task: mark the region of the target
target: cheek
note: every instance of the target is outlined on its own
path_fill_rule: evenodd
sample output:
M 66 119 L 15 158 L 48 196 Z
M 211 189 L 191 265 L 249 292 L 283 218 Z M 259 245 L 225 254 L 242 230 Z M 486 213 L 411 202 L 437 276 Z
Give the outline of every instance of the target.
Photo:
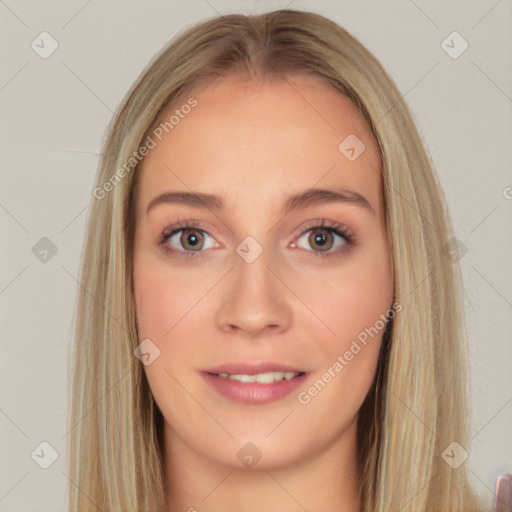
M 134 257 L 133 277 L 134 281 L 134 292 L 139 340 L 149 339 L 159 348 L 160 354 L 151 364 L 144 367 L 152 395 L 167 421 L 171 424 L 180 424 L 179 412 L 186 406 L 186 397 L 178 383 L 182 381 L 181 369 L 185 367 L 184 363 L 191 360 L 193 353 L 198 348 L 186 338 L 191 334 L 187 329 L 187 312 L 192 304 L 197 301 L 197 294 L 190 293 L 194 286 L 185 286 L 178 272 L 169 272 L 169 267 L 142 251 Z
M 174 268 L 163 260 L 141 247 L 139 251 L 135 250 L 133 267 L 134 293 L 137 319 L 140 337 L 154 337 L 158 339 L 164 339 L 167 332 L 184 317 L 191 305 L 197 301 L 197 289 L 194 283 L 190 281 L 190 273 L 186 278 L 184 273 Z
M 329 409 L 337 404 L 348 413 L 355 413 L 359 408 L 372 384 L 377 366 L 383 335 L 387 326 L 386 319 L 393 301 L 393 280 L 384 237 L 381 244 L 372 246 L 372 250 L 361 253 L 349 263 L 340 266 L 338 270 L 319 280 L 302 281 L 301 285 L 306 301 L 325 326 L 319 324 L 318 319 L 311 315 L 308 324 L 311 339 L 315 339 L 317 352 L 321 355 L 317 384 L 310 394 L 306 388 L 305 401 L 314 397 L 315 404 L 310 410 L 319 415 L 324 408 Z M 324 334 L 318 335 L 319 326 Z M 313 335 L 315 325 L 317 336 Z
M 160 257 L 155 257 L 155 252 L 142 247 L 134 252 L 133 274 L 134 284 L 134 294 L 139 340 L 150 339 L 159 349 L 160 355 L 152 364 L 144 367 L 154 394 L 160 396 L 159 389 L 164 386 L 161 397 L 169 393 L 169 375 L 166 370 L 180 379 L 183 369 L 197 360 L 197 353 L 202 351 L 201 333 L 194 329 L 204 327 L 199 324 L 205 302 L 199 300 L 210 285 L 202 273 L 185 272 L 178 267 L 173 266 Z
M 340 275 L 337 282 L 334 275 L 331 281 L 315 288 L 310 294 L 313 305 L 316 301 L 319 314 L 332 332 L 316 337 L 316 350 L 321 360 L 314 377 L 298 396 L 299 402 L 304 405 L 304 413 L 309 417 L 331 422 L 333 413 L 337 415 L 339 424 L 345 424 L 355 417 L 365 398 L 374 380 L 383 336 L 387 325 L 386 317 L 392 304 L 392 280 L 386 265 L 379 265 L 375 262 L 375 267 L 366 267 L 366 273 L 362 274 L 355 273 Z M 317 427 L 317 422 L 312 420 L 307 423 L 311 436 Z
M 176 306 L 178 301 L 176 291 L 172 292 L 172 286 L 165 286 L 165 283 L 158 279 L 154 272 L 150 270 L 142 270 L 139 272 L 134 271 L 135 300 L 139 333 L 140 337 L 159 337 L 173 326 L 174 320 L 172 312 L 176 310 Z
M 325 329 L 326 335 L 322 337 L 333 349 L 340 350 L 360 335 L 364 339 L 364 332 L 375 327 L 381 331 L 383 327 L 382 315 L 386 315 L 393 301 L 393 281 L 388 259 L 370 254 L 368 258 L 359 258 L 352 266 L 340 266 L 338 271 L 330 273 L 320 280 L 315 279 L 314 284 L 310 281 L 303 281 L 301 286 L 311 308 L 323 322 L 329 330 Z M 384 254 L 376 250 L 375 254 Z M 330 330 L 331 336 L 327 335 Z

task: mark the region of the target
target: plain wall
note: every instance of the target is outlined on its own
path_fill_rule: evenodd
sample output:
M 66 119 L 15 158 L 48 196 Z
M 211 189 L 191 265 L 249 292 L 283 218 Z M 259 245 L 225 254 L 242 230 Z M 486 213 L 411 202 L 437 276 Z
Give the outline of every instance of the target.
M 66 359 L 71 340 L 72 318 L 86 216 L 106 127 L 121 99 L 147 63 L 178 31 L 199 20 L 233 12 L 254 13 L 288 7 L 319 12 L 343 26 L 375 54 L 398 85 L 414 115 L 445 192 L 458 238 L 468 250 L 460 260 L 465 281 L 473 395 L 472 438 L 468 461 L 471 479 L 485 507 L 490 510 L 495 480 L 499 473 L 512 471 L 512 281 L 511 260 L 512 238 L 512 3 L 504 1 L 292 1 L 124 1 L 0 1 L 0 68 L 1 154 L 0 223 L 2 230 L 0 285 L 2 343 L 0 402 L 0 511 L 66 510 L 65 454 L 67 391 Z M 58 49 L 44 60 L 30 45 L 45 30 L 58 42 Z M 41 442 L 49 442 L 59 456 L 47 470 L 34 461 L 51 457 L 52 450 Z M 449 35 L 452 57 L 443 48 L 442 43 Z M 454 30 L 469 44 L 467 50 L 453 58 L 465 45 Z M 40 260 L 41 251 L 49 248 L 46 262 Z

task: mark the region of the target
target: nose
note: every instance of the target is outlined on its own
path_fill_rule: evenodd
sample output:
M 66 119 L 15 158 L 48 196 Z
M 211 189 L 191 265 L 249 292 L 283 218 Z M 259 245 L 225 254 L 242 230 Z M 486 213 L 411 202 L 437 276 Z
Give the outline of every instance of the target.
M 270 251 L 264 250 L 256 260 L 249 263 L 235 253 L 233 258 L 234 266 L 227 276 L 222 288 L 220 300 L 216 313 L 216 321 L 218 328 L 226 332 L 236 332 L 251 338 L 285 331 L 289 328 L 292 318 L 291 293 L 280 277 L 277 269 L 273 268 Z

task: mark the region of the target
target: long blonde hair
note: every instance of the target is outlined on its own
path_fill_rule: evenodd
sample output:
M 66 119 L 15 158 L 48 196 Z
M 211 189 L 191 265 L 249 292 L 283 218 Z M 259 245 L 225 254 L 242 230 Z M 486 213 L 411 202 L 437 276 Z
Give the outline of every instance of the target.
M 75 319 L 75 338 L 69 366 L 70 398 L 68 457 L 69 511 L 159 511 L 164 499 L 162 416 L 154 402 L 141 364 L 133 353 L 139 343 L 133 295 L 132 252 L 134 225 L 134 190 L 141 147 L 161 113 L 194 87 L 237 70 L 253 78 L 284 79 L 287 74 L 298 73 L 317 75 L 350 99 L 361 111 L 377 139 L 382 158 L 382 181 L 388 235 L 394 276 L 394 299 L 404 307 L 394 318 L 383 341 L 376 378 L 361 409 L 358 424 L 359 466 L 363 512 L 426 511 L 465 512 L 478 509 L 476 497 L 470 489 L 465 464 L 453 469 L 442 457 L 443 451 L 455 441 L 468 451 L 469 431 L 468 379 L 459 267 L 449 251 L 452 230 L 444 199 L 413 119 L 396 86 L 373 55 L 344 29 L 320 15 L 288 9 L 254 16 L 227 15 L 199 23 L 183 32 L 151 62 L 127 95 L 108 130 L 90 210 L 82 259 Z

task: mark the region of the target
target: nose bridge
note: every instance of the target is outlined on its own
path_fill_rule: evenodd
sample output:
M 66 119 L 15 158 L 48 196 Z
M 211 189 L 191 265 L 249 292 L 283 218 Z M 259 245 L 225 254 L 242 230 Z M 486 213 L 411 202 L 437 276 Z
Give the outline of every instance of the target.
M 233 267 L 228 286 L 224 289 L 217 312 L 217 322 L 220 328 L 237 328 L 254 335 L 269 326 L 283 328 L 287 327 L 291 318 L 291 309 L 285 286 L 275 277 L 272 263 L 277 261 L 271 247 L 265 247 L 263 243 L 258 242 L 255 237 L 249 236 L 240 242 L 233 255 Z
M 234 272 L 237 283 L 235 286 L 235 293 L 239 295 L 239 299 L 247 302 L 258 301 L 266 301 L 269 306 L 271 301 L 277 299 L 283 290 L 278 290 L 275 282 L 275 277 L 269 269 L 272 267 L 272 261 L 277 261 L 270 245 L 260 244 L 254 237 L 250 236 L 242 241 L 236 248 L 236 256 L 234 259 Z M 261 309 L 264 305 L 263 303 L 258 305 Z
M 265 247 L 257 242 L 253 237 L 248 237 L 236 247 L 236 256 L 234 259 L 235 272 L 237 280 L 239 284 L 238 288 L 242 291 L 252 292 L 257 295 L 262 294 L 268 294 L 269 288 L 274 288 L 274 284 L 271 281 L 272 274 L 269 269 L 271 266 L 272 260 L 275 261 L 271 248 Z

